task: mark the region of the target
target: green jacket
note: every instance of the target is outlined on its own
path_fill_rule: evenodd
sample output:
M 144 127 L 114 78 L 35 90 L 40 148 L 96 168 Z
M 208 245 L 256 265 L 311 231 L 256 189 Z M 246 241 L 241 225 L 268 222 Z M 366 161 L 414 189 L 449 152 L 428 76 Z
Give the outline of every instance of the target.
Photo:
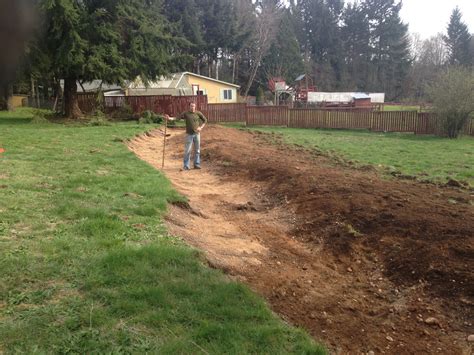
M 187 111 L 182 113 L 175 118 L 180 119 L 184 119 L 186 123 L 186 133 L 189 134 L 194 134 L 198 133 L 197 128 L 203 124 L 207 123 L 207 119 L 201 112 L 197 111 L 195 112 Z

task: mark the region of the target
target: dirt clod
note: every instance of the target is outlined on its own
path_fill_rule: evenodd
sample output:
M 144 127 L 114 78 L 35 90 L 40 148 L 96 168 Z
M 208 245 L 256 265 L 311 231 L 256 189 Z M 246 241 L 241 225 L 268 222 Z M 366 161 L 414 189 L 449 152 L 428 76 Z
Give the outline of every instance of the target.
M 429 325 L 435 325 L 440 326 L 440 324 L 438 320 L 439 319 L 437 319 L 433 317 L 429 317 L 425 319 L 424 322 Z

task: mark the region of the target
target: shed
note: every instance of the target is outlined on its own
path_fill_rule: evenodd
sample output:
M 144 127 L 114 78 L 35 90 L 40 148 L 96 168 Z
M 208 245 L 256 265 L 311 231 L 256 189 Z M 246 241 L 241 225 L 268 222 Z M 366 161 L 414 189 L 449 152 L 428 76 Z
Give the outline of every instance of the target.
M 8 98 L 8 106 L 12 109 L 18 108 L 19 107 L 28 106 L 28 95 L 16 94 L 14 94 Z
M 352 93 L 353 106 L 356 107 L 369 107 L 372 105 L 371 98 L 368 94 L 362 93 L 354 93 L 353 95 Z

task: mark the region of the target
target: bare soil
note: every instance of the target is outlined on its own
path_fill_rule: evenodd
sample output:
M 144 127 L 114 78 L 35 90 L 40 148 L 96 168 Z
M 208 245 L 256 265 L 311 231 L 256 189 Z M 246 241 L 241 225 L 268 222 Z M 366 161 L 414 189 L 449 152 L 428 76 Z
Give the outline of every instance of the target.
M 265 298 L 273 310 L 290 323 L 303 328 L 337 354 L 365 354 L 369 352 L 391 354 L 472 354 L 472 344 L 467 341 L 468 334 L 474 334 L 474 197 L 471 191 L 409 181 L 383 178 L 371 169 L 361 170 L 339 165 L 315 152 L 282 144 L 277 137 L 216 126 L 210 126 L 202 134 L 203 170 L 181 171 L 184 131 L 175 129 L 167 140 L 164 172 L 172 182 L 176 189 L 189 198 L 189 205 L 171 206 L 166 219 L 170 232 L 203 251 L 211 265 L 246 283 Z M 156 130 L 129 142 L 129 147 L 141 158 L 160 170 L 164 133 Z

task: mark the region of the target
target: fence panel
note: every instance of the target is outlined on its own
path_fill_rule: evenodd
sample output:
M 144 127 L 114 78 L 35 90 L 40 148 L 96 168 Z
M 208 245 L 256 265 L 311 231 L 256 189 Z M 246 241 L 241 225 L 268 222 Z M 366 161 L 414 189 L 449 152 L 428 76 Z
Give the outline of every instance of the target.
M 390 111 L 386 112 L 374 112 L 373 115 L 371 130 L 375 131 L 392 132 L 415 132 L 417 128 L 418 117 L 418 113 L 415 111 L 403 111 L 399 112 L 395 111 Z
M 94 112 L 97 108 L 102 106 L 103 100 L 103 96 L 100 96 L 96 93 L 78 93 L 77 96 L 78 100 L 78 104 L 81 111 L 89 114 Z
M 351 111 L 347 110 L 328 110 L 306 109 L 290 109 L 290 127 L 297 128 L 327 128 L 350 129 L 369 129 L 371 126 L 372 112 L 365 110 L 355 110 Z
M 235 103 L 231 104 L 207 104 L 207 110 L 203 112 L 211 123 L 230 122 L 246 122 L 246 103 Z
M 247 125 L 258 125 L 281 126 L 288 126 L 289 122 L 289 111 L 288 107 L 284 106 L 247 106 L 246 110 L 247 122 L 246 120 Z
M 443 125 L 442 121 L 437 118 L 436 114 L 432 113 L 419 113 L 418 118 L 418 123 L 415 132 L 417 134 L 428 134 L 442 136 L 446 134 L 443 131 Z M 467 135 L 474 136 L 474 119 L 470 119 L 465 125 L 461 131 L 461 135 Z

